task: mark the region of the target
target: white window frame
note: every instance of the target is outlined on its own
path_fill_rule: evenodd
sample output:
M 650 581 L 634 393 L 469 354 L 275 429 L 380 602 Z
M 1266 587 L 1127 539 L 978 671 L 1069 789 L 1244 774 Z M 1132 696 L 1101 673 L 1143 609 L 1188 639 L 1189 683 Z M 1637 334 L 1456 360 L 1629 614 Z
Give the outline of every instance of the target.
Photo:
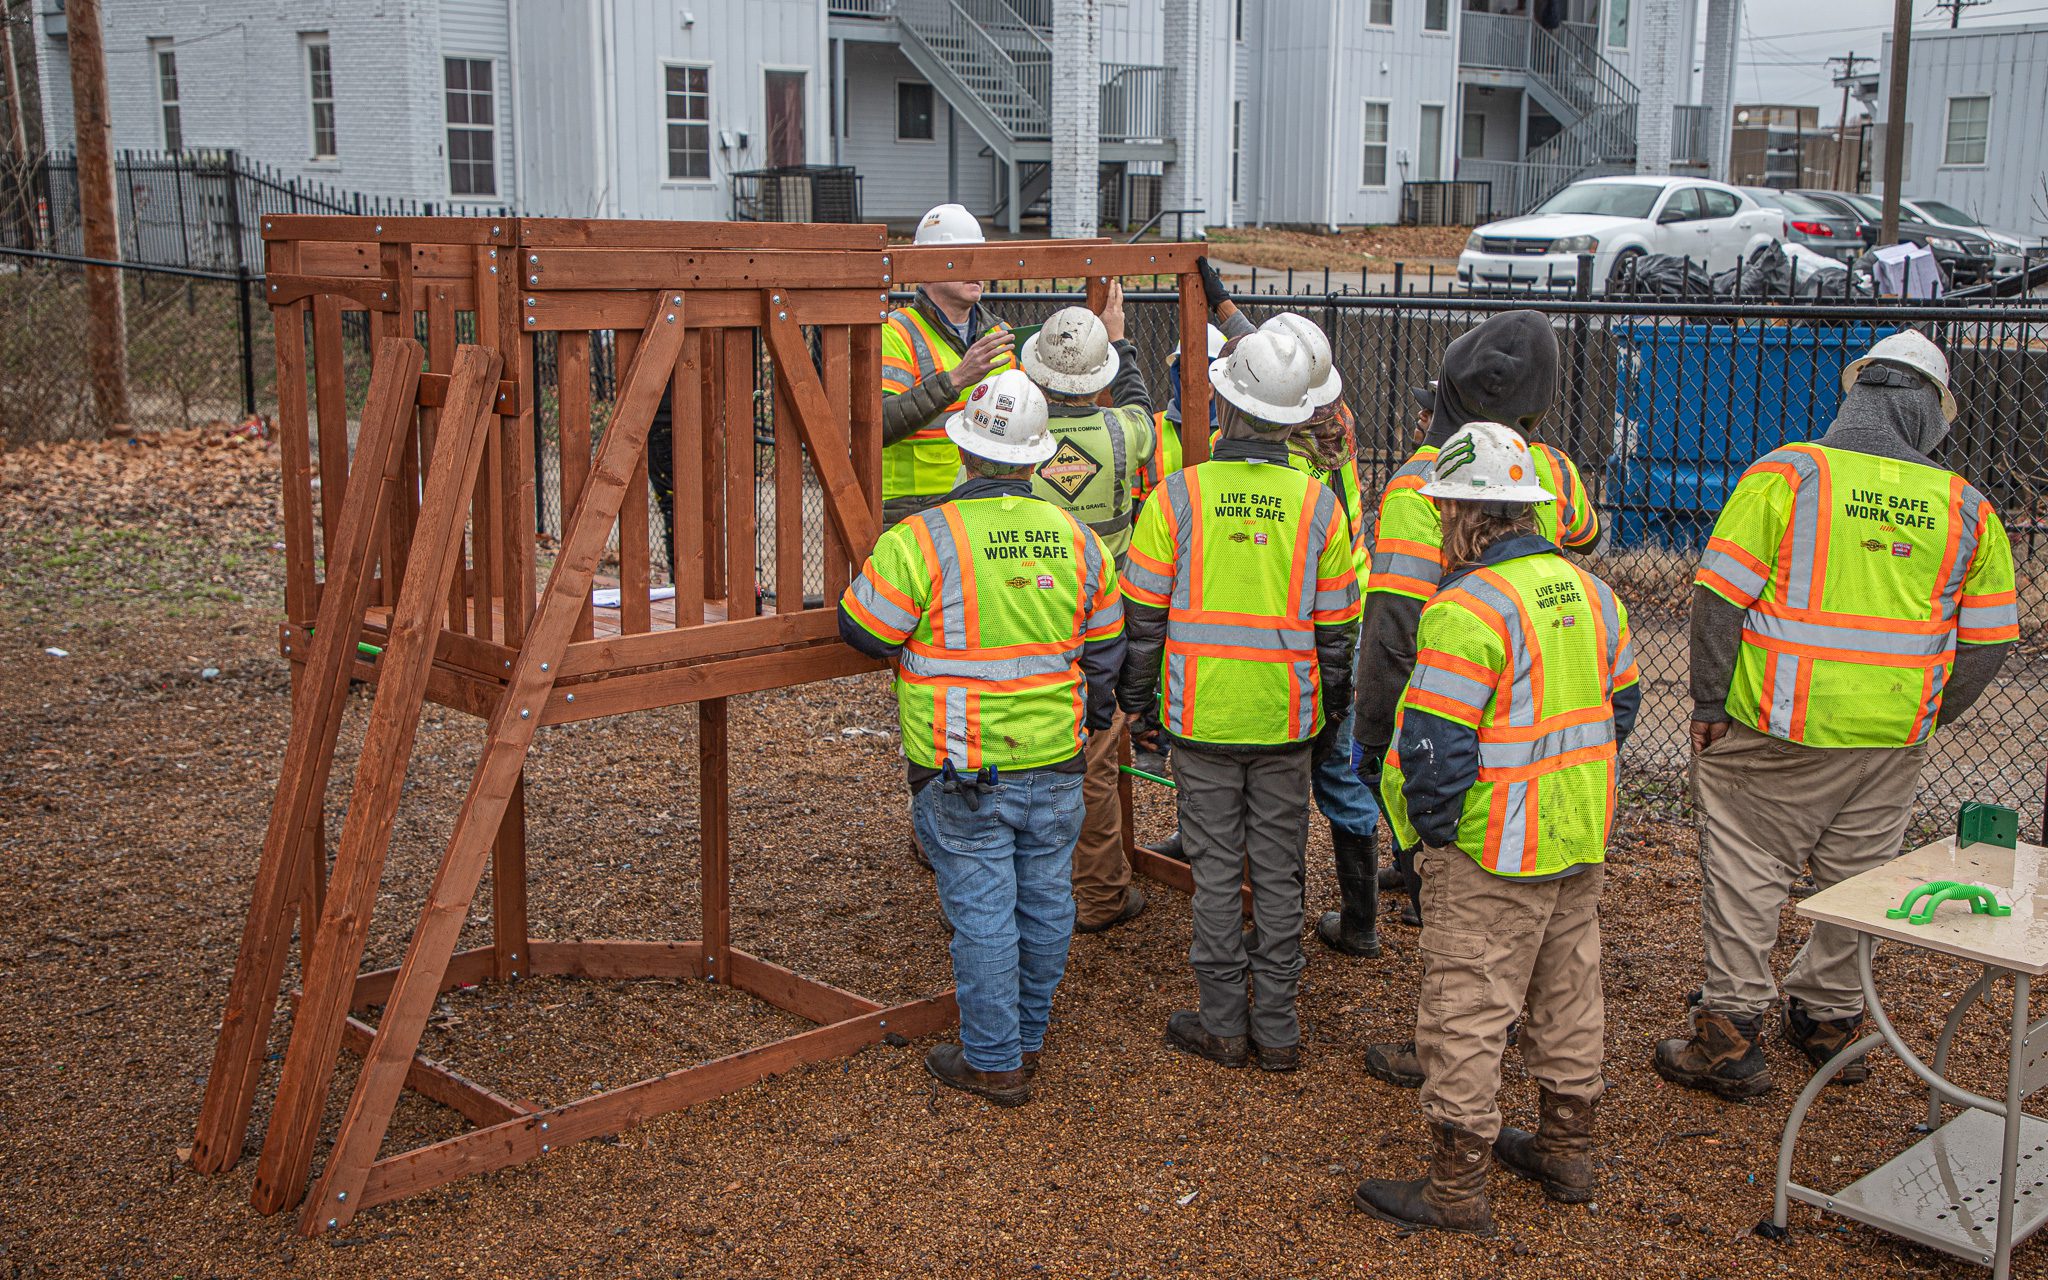
M 896 89 L 893 105 L 895 118 L 892 128 L 896 142 L 917 145 L 936 145 L 939 140 L 939 108 L 941 100 L 935 88 L 928 80 L 906 77 L 895 80 Z M 931 96 L 931 109 L 930 116 L 932 133 L 929 138 L 907 137 L 901 134 L 901 94 L 905 85 L 922 86 Z
M 659 97 L 661 186 L 671 188 L 699 188 L 716 187 L 716 159 L 718 134 L 713 115 L 715 64 L 708 60 L 664 59 L 659 64 L 662 72 L 656 80 Z M 670 177 L 668 129 L 673 124 L 702 124 L 705 129 L 706 177 Z M 668 114 L 667 72 L 672 68 L 702 70 L 705 74 L 705 116 L 671 118 Z
M 1600 12 L 1601 38 L 1606 48 L 1625 50 L 1630 47 L 1631 33 L 1635 16 L 1634 0 L 1604 0 Z M 1620 39 L 1616 41 L 1614 15 L 1617 9 L 1621 12 Z
M 442 97 L 443 101 L 444 175 L 451 201 L 496 200 L 503 186 L 503 159 L 500 147 L 499 122 L 502 114 L 500 85 L 503 81 L 497 59 L 489 55 L 445 52 L 443 58 Z M 487 127 L 465 122 L 458 123 L 449 119 L 446 71 L 449 63 L 458 61 L 467 64 L 484 64 L 490 68 L 491 80 L 490 94 L 491 122 Z M 457 131 L 470 134 L 485 133 L 489 138 L 491 188 L 490 192 L 456 192 L 454 180 L 453 138 Z M 471 98 L 476 93 L 472 85 L 466 85 L 462 92 Z
M 1361 125 L 1360 178 L 1359 186 L 1360 190 L 1383 191 L 1389 189 L 1392 169 L 1392 105 L 1390 100 L 1365 99 L 1362 103 L 1360 121 Z M 1377 146 L 1381 152 L 1379 182 L 1368 181 L 1365 165 L 1367 148 Z M 1368 120 L 1374 107 L 1384 110 L 1382 138 L 1376 143 L 1368 139 Z
M 329 33 L 325 30 L 300 32 L 301 62 L 305 72 L 308 109 L 308 159 L 315 163 L 338 162 L 338 122 L 335 98 L 332 43 Z M 317 96 L 312 63 L 312 51 L 317 47 L 326 50 L 327 95 L 324 99 Z M 324 103 L 328 107 L 331 150 L 322 151 L 320 147 L 319 107 Z
M 1991 107 L 1992 95 L 1984 93 L 1949 96 L 1946 103 L 1941 167 L 1982 169 L 1988 166 L 1991 125 Z M 1954 138 L 1953 133 L 1955 107 L 1958 102 L 1982 102 L 1984 106 L 1983 129 L 1981 143 L 1982 153 L 1976 161 L 1953 159 Z
M 1449 129 L 1449 103 L 1437 101 L 1423 101 L 1418 104 L 1418 114 L 1416 120 L 1417 135 L 1416 158 L 1417 181 L 1444 181 L 1447 170 L 1445 151 L 1448 143 L 1447 133 Z M 1435 160 L 1436 178 L 1423 178 L 1419 176 L 1423 163 L 1421 126 L 1428 111 L 1433 108 L 1438 112 L 1438 127 L 1437 150 Z
M 1233 0 L 1233 43 L 1242 45 L 1245 41 L 1245 9 L 1247 0 Z
M 1487 113 L 1482 110 L 1467 107 L 1462 110 L 1457 149 L 1457 159 L 1485 160 L 1485 142 Z M 1468 138 L 1475 140 L 1477 144 L 1476 150 L 1467 151 L 1466 144 Z M 1476 122 L 1478 126 L 1476 130 L 1471 127 Z
M 1449 36 L 1453 17 L 1458 8 L 1451 0 L 1440 0 L 1443 6 L 1444 24 L 1439 27 L 1429 25 L 1430 6 L 1438 0 L 1424 0 L 1421 31 L 1426 35 Z
M 1395 24 L 1396 7 L 1395 0 L 1366 0 L 1366 26 L 1375 29 L 1392 29 Z M 1383 4 L 1386 11 L 1386 21 L 1376 21 L 1373 17 L 1374 9 Z
M 1229 164 L 1229 189 L 1230 203 L 1234 206 L 1242 203 L 1242 191 L 1241 176 L 1243 153 L 1243 124 L 1246 100 L 1241 97 L 1232 100 Z
M 165 152 L 181 152 L 184 148 L 182 113 L 175 44 L 171 37 L 161 37 L 148 40 L 151 74 L 154 82 L 159 133 Z M 169 62 L 169 82 L 167 87 L 164 71 L 166 58 Z M 173 127 L 172 121 L 174 114 L 177 122 Z

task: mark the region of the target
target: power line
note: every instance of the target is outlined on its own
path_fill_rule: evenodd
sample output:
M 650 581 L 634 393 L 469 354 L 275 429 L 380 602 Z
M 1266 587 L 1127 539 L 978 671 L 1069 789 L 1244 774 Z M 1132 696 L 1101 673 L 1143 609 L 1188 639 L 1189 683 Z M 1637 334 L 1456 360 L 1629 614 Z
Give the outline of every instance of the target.
M 1801 37 L 1822 36 L 1840 37 L 1845 29 L 1839 24 L 1831 27 L 1772 33 L 1768 35 L 1746 34 L 1739 38 L 1746 41 L 1772 42 Z M 2026 7 L 1972 16 L 1993 19 L 2001 19 L 2035 13 L 2048 12 L 2048 5 L 2034 5 Z M 1866 24 L 1868 30 L 1881 33 L 1885 28 L 1884 24 Z
M 1946 11 L 1949 16 L 1949 29 L 1956 29 L 1965 10 L 1991 3 L 1991 0 L 1934 0 L 1932 8 L 1938 11 Z

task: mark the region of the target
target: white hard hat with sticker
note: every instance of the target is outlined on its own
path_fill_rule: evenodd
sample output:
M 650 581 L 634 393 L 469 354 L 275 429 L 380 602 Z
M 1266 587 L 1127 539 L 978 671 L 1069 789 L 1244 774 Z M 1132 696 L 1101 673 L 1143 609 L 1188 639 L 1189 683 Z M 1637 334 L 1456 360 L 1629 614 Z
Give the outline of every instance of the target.
M 1047 403 L 1041 390 L 1021 370 L 1005 370 L 975 385 L 964 408 L 946 420 L 946 435 L 963 451 L 998 463 L 1032 466 L 1049 458 L 1058 446 L 1050 431 Z

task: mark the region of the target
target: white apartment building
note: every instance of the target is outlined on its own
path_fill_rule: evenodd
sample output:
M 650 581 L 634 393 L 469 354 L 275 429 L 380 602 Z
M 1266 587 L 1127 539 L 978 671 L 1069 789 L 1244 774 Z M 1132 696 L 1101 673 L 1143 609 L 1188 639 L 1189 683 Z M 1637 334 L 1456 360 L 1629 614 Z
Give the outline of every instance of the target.
M 1579 175 L 1710 167 L 1705 157 L 1723 159 L 1740 0 L 1191 0 L 103 0 L 115 146 L 128 150 L 231 149 L 289 175 L 375 196 L 503 207 L 538 215 L 713 219 L 757 213 L 759 171 L 842 165 L 859 174 L 863 218 L 903 220 L 944 199 L 1011 227 L 1045 209 L 1054 170 L 1054 82 L 1096 85 L 1100 208 L 1106 221 L 1141 220 L 1159 209 L 1199 210 L 1189 223 L 1331 226 L 1399 221 L 1405 188 L 1455 179 L 1489 184 L 1474 214 L 1514 211 Z M 71 121 L 62 0 L 33 0 L 49 144 L 69 146 Z M 1055 26 L 1054 7 L 1070 2 L 1097 23 L 1098 40 Z M 1707 43 L 1705 102 L 1687 101 L 1701 30 Z
M 2048 120 L 2048 23 L 1914 31 L 1909 45 L 1903 197 L 1938 199 L 2031 242 L 2048 237 L 2048 148 L 2044 148 L 2041 129 Z M 1890 98 L 1891 39 L 1886 37 L 1868 102 L 1880 121 Z M 1876 188 L 1882 189 L 1882 156 L 1871 162 Z

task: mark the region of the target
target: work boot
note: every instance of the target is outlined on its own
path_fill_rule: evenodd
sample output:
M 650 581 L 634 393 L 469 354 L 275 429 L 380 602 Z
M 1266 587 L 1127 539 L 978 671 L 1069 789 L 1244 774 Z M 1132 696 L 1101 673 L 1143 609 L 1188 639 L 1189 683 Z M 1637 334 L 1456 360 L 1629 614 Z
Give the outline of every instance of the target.
M 1368 1047 L 1365 1061 L 1367 1073 L 1383 1082 L 1402 1089 L 1419 1089 L 1424 1081 L 1424 1074 L 1419 1064 L 1413 1039 L 1404 1042 L 1373 1044 Z
M 1402 876 L 1398 888 L 1404 898 L 1399 913 L 1400 924 L 1419 929 L 1422 923 L 1420 908 L 1420 878 L 1415 869 L 1415 857 L 1420 851 L 1419 847 L 1405 850 L 1397 846 L 1395 853 L 1395 866 Z
M 1073 931 L 1079 934 L 1091 934 L 1103 932 L 1137 917 L 1147 907 L 1147 897 L 1139 886 L 1133 884 L 1126 887 L 1122 906 L 1116 914 L 1101 922 L 1093 924 L 1084 924 L 1077 920 Z
M 1040 1051 L 1026 1051 L 1022 1053 L 1022 1064 L 1021 1069 L 1027 1081 L 1034 1079 L 1038 1071 L 1042 1050 Z
M 1378 869 L 1376 876 L 1376 884 L 1383 891 L 1405 891 L 1405 877 L 1399 866 L 1391 863 Z
M 1247 1065 L 1249 1056 L 1248 1037 L 1243 1035 L 1220 1037 L 1208 1033 L 1197 1011 L 1179 1011 L 1171 1015 L 1166 1025 L 1165 1040 L 1169 1046 L 1206 1059 L 1228 1068 L 1241 1068 Z
M 1652 1064 L 1659 1075 L 1668 1081 L 1689 1088 L 1710 1092 L 1729 1100 L 1742 1101 L 1768 1093 L 1774 1086 L 1761 1046 L 1763 1019 L 1761 1015 L 1738 1021 L 1725 1014 L 1698 1008 L 1692 1015 L 1693 1032 L 1690 1038 L 1659 1040 Z
M 1341 894 L 1341 911 L 1322 913 L 1315 932 L 1324 945 L 1341 954 L 1374 959 L 1382 953 L 1377 933 L 1379 883 L 1377 877 L 1377 845 L 1372 835 L 1360 835 L 1332 826 L 1336 870 Z
M 1256 1057 L 1261 1070 L 1272 1072 L 1291 1072 L 1297 1070 L 1300 1064 L 1300 1043 L 1283 1046 L 1267 1046 L 1253 1041 L 1250 1048 Z
M 923 848 L 921 842 L 913 831 L 909 838 L 910 851 L 918 864 L 927 872 L 931 872 L 933 868 L 929 857 Z
M 1805 1055 L 1817 1072 L 1858 1038 L 1862 1025 L 1862 1016 L 1828 1020 L 1815 1019 L 1808 1014 L 1803 1003 L 1795 997 L 1788 997 L 1785 1002 L 1783 1029 L 1785 1040 Z M 1866 1083 L 1868 1074 L 1867 1057 L 1847 1065 L 1830 1080 L 1833 1085 L 1849 1086 Z
M 1443 1121 L 1431 1125 L 1432 1149 L 1427 1177 L 1408 1181 L 1373 1179 L 1360 1184 L 1353 1195 L 1353 1205 L 1373 1216 L 1405 1227 L 1443 1229 L 1489 1238 L 1496 1234 L 1485 1184 L 1493 1161 L 1490 1145 L 1477 1134 Z
M 1012 1107 L 1028 1103 L 1032 1098 L 1028 1074 L 1024 1068 L 1009 1071 L 987 1072 L 975 1070 L 965 1062 L 963 1046 L 957 1043 L 948 1042 L 936 1045 L 924 1059 L 927 1072 L 942 1083 L 983 1098 L 997 1105 Z
M 1593 1143 L 1596 1103 L 1591 1100 L 1566 1099 L 1542 1088 L 1539 1100 L 1539 1129 L 1534 1133 L 1504 1125 L 1492 1148 L 1499 1164 L 1515 1175 L 1539 1183 L 1545 1195 L 1552 1200 L 1573 1205 L 1593 1199 L 1595 1178 L 1591 1154 Z
M 1180 833 L 1177 829 L 1164 838 L 1144 847 L 1150 852 L 1183 863 L 1189 862 L 1189 858 L 1183 849 Z

